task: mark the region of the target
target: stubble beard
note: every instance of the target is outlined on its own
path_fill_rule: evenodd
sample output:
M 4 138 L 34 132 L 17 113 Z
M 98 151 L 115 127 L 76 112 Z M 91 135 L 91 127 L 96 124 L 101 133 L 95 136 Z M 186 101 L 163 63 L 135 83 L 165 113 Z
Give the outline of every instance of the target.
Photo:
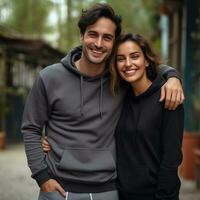
M 88 62 L 92 64 L 101 65 L 101 64 L 105 64 L 110 55 L 101 56 L 103 57 L 101 58 L 96 58 L 91 55 L 93 53 L 88 51 L 92 51 L 91 50 L 87 50 L 83 48 L 83 54 L 85 58 L 87 61 Z

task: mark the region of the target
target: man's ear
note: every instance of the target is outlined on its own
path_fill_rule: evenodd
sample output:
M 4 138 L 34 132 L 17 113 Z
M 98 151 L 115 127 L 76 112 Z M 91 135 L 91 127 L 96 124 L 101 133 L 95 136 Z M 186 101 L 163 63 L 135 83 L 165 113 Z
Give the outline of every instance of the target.
M 84 36 L 81 32 L 80 34 L 80 41 L 82 44 Z

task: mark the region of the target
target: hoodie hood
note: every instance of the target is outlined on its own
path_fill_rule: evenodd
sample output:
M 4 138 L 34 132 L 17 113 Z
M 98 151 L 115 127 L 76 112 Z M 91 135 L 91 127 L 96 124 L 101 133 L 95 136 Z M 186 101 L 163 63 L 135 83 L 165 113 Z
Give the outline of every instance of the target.
M 104 72 L 103 73 L 103 74 L 96 76 L 92 77 L 85 74 L 79 71 L 75 65 L 75 62 L 81 58 L 82 50 L 82 46 L 80 46 L 73 48 L 62 60 L 61 58 L 61 62 L 65 67 L 66 68 L 72 72 L 76 75 L 79 76 L 81 76 L 85 79 L 83 80 L 90 81 L 94 81 L 100 79 L 102 77 L 106 78 L 107 77 L 108 79 L 109 75 L 109 71 L 108 67 L 106 67 Z
M 107 66 L 104 71 L 103 74 L 97 76 L 91 77 L 79 71 L 75 65 L 75 61 L 79 60 L 81 58 L 82 52 L 82 47 L 80 46 L 73 48 L 61 61 L 64 67 L 76 76 L 78 76 L 80 79 L 80 97 L 81 95 L 80 104 L 80 111 L 81 115 L 84 115 L 83 111 L 84 97 L 84 81 L 90 82 L 99 81 L 100 87 L 99 107 L 100 118 L 101 117 L 103 117 L 102 105 L 103 99 L 103 84 L 108 78 L 109 80 L 109 70 Z
M 158 75 L 157 75 L 156 79 L 155 79 L 147 90 L 141 94 L 137 96 L 134 95 L 132 91 L 130 92 L 128 93 L 130 93 L 133 100 L 140 100 L 147 97 L 152 95 L 153 94 L 163 86 L 166 81 L 162 76 Z

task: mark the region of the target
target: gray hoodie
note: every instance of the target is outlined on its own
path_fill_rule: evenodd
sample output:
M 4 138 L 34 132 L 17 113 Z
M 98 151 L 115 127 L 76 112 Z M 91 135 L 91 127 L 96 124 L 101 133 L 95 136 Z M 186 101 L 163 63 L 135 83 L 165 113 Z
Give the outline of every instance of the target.
M 114 181 L 116 177 L 116 164 L 115 145 L 114 134 L 116 125 L 119 118 L 124 94 L 126 89 L 122 90 L 115 98 L 110 91 L 110 77 L 108 68 L 102 76 L 90 77 L 78 71 L 73 62 L 81 57 L 81 48 L 75 48 L 59 63 L 47 67 L 40 72 L 28 96 L 26 103 L 23 117 L 22 130 L 24 137 L 25 147 L 29 166 L 32 172 L 32 176 L 40 185 L 50 178 L 54 178 L 63 186 L 66 191 L 77 192 L 100 192 L 114 189 Z M 52 149 L 45 157 L 41 147 L 41 139 L 43 127 Z

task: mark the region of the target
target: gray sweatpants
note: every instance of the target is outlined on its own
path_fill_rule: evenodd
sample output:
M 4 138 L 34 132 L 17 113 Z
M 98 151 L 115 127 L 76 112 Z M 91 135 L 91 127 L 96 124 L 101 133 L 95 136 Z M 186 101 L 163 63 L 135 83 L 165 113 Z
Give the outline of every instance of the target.
M 118 193 L 115 189 L 114 191 L 111 191 L 99 193 L 74 193 L 68 192 L 68 194 L 66 198 L 62 197 L 57 191 L 51 192 L 44 192 L 40 191 L 39 197 L 38 200 L 119 200 Z

